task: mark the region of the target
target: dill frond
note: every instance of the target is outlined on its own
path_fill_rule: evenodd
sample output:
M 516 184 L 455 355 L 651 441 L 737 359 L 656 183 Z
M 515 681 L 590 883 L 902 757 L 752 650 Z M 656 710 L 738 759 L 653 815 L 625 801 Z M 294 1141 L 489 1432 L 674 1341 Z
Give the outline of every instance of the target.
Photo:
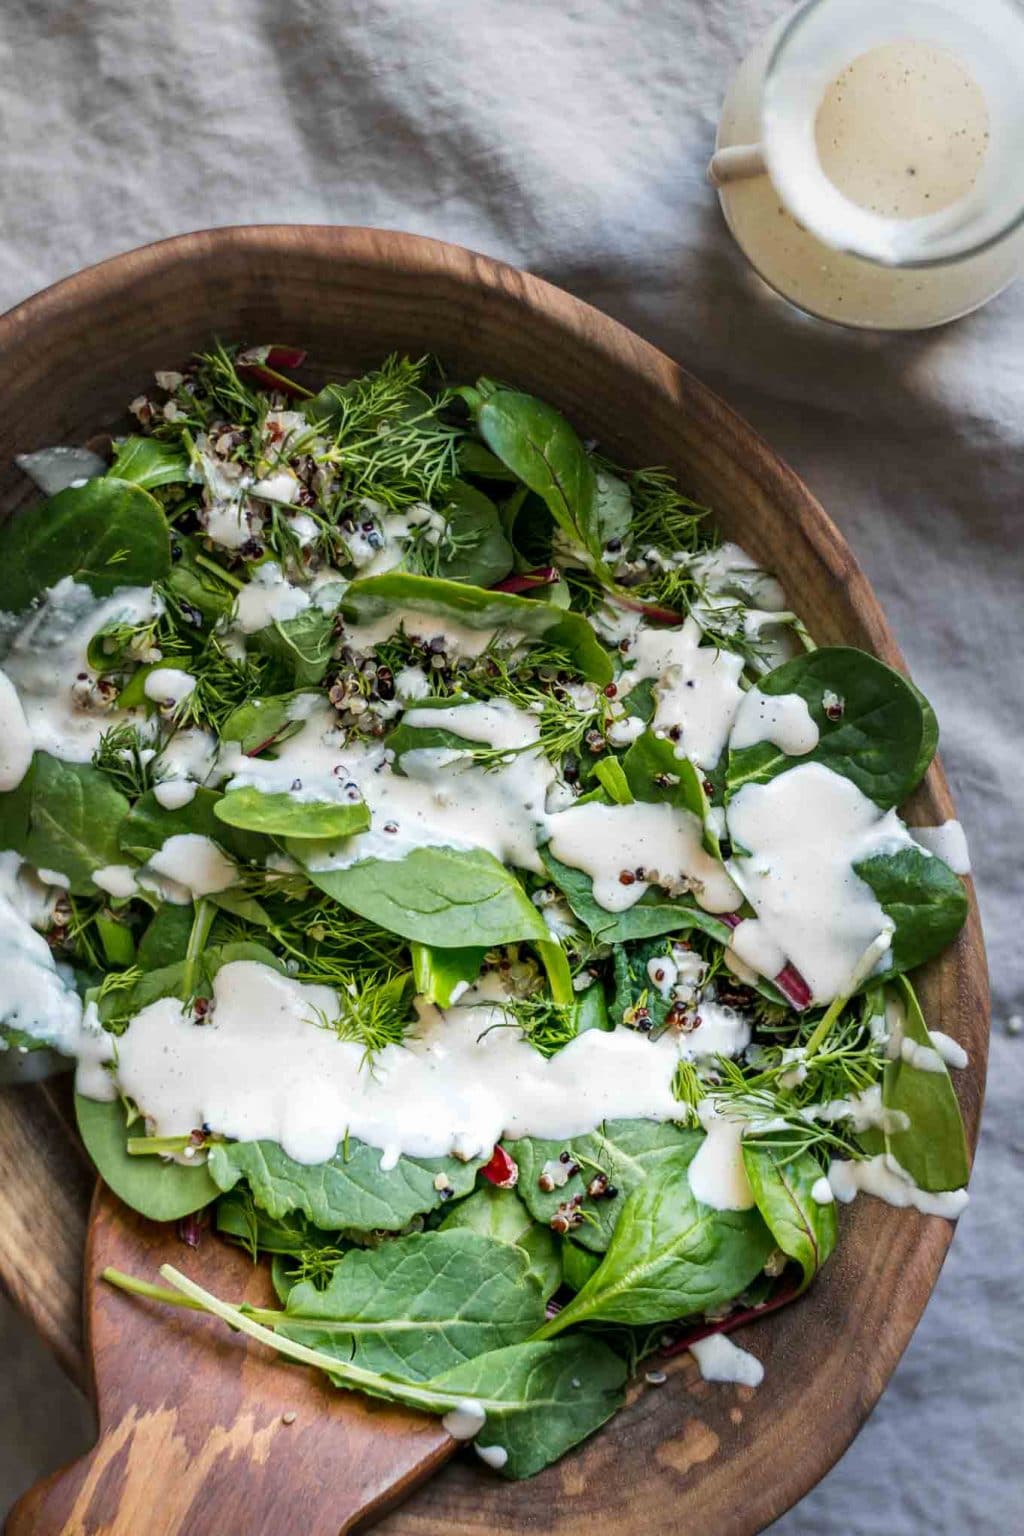
M 377 979 L 364 973 L 352 972 L 337 987 L 338 1014 L 332 1019 L 320 1012 L 316 1020 L 319 1027 L 335 1034 L 339 1040 L 360 1044 L 364 1051 L 364 1064 L 372 1064 L 373 1057 L 388 1046 L 402 1044 L 408 1027 L 413 983 L 412 973 L 407 971 Z
M 93 755 L 92 764 L 107 776 L 112 783 L 133 801 L 153 787 L 152 763 L 147 753 L 142 734 L 137 726 L 124 723 L 113 727 L 104 733 Z
M 450 390 L 431 395 L 422 387 L 432 366 L 429 357 L 414 361 L 393 354 L 381 367 L 343 386 L 329 386 L 313 405 L 325 408 L 319 431 L 332 439 L 327 451 L 316 456 L 319 462 L 329 465 L 340 485 L 334 508 L 337 515 L 368 496 L 395 510 L 423 500 L 429 501 L 448 482 L 458 477 L 457 448 L 466 431 L 442 420 L 440 414 L 455 398 Z

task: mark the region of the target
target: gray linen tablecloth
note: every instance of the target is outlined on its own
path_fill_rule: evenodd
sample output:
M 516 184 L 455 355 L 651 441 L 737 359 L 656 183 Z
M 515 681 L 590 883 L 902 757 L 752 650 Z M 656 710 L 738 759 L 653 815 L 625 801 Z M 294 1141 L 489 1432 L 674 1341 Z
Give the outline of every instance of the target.
M 540 273 L 626 322 L 708 381 L 753 422 L 817 492 L 867 568 L 917 678 L 939 711 L 945 760 L 971 841 L 986 926 L 994 991 L 992 1073 L 971 1202 L 929 1311 L 877 1412 L 838 1468 L 774 1529 L 782 1536 L 1008 1532 L 1021 1529 L 1024 1346 L 1020 1188 L 1024 1046 L 1009 1021 L 1024 1010 L 1024 962 L 1020 937 L 1024 637 L 1021 526 L 1024 477 L 1024 284 L 956 326 L 916 337 L 855 335 L 805 320 L 765 293 L 732 247 L 703 176 L 723 91 L 739 55 L 784 5 L 776 0 L 181 0 L 5 0 L 0 13 L 0 136 L 5 210 L 0 235 L 0 308 L 95 260 L 164 235 L 217 224 L 272 221 L 361 223 L 409 229 L 463 243 Z M 18 1319 L 0 1311 L 0 1511 L 32 1480 L 85 1445 L 89 1415 Z

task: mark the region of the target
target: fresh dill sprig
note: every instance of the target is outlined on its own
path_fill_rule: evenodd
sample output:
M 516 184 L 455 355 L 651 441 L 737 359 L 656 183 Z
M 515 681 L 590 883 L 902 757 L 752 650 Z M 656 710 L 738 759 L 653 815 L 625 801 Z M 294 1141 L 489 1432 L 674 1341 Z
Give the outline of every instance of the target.
M 457 450 L 465 429 L 446 423 L 439 414 L 455 399 L 451 390 L 429 395 L 422 387 L 432 366 L 429 357 L 415 361 L 393 355 L 379 368 L 343 386 L 332 386 L 316 400 L 325 404 L 320 431 L 331 439 L 329 448 L 316 456 L 319 463 L 328 464 L 340 487 L 335 502 L 335 515 L 343 516 L 347 510 L 367 496 L 395 510 L 417 501 L 428 501 L 458 475 Z
M 238 373 L 234 359 L 236 348 L 230 350 L 218 342 L 211 352 L 197 354 L 193 373 L 194 387 L 193 403 L 201 409 L 203 422 L 222 416 L 233 423 L 246 426 L 256 425 L 262 421 L 266 410 L 266 396 L 245 383 Z
M 567 1045 L 578 1033 L 578 1010 L 576 1004 L 559 1004 L 545 997 L 509 998 L 501 1001 L 501 1010 L 506 1016 L 503 1022 L 495 1027 L 518 1027 L 533 1048 L 546 1057 L 553 1056 Z
M 195 679 L 195 686 L 174 710 L 173 718 L 176 728 L 205 727 L 219 734 L 221 727 L 233 711 L 251 699 L 266 693 L 266 675 L 270 665 L 270 658 L 248 652 L 240 658 L 232 656 L 216 636 L 210 634 L 199 652 L 193 655 L 188 662 L 188 670 Z
M 335 1034 L 339 1040 L 359 1043 L 364 1049 L 364 1062 L 371 1064 L 374 1056 L 388 1046 L 402 1044 L 410 1021 L 410 1006 L 413 983 L 412 972 L 406 971 L 380 978 L 354 971 L 337 983 L 337 1015 L 332 1018 L 319 1012 L 316 1021 L 320 1027 Z
M 92 764 L 103 773 L 130 799 L 135 800 L 153 787 L 152 748 L 148 747 L 138 726 L 126 722 L 110 728 L 102 735 L 93 755 Z
M 640 553 L 651 545 L 675 552 L 696 553 L 699 549 L 712 547 L 714 540 L 704 529 L 705 521 L 710 515 L 709 509 L 683 495 L 679 490 L 671 473 L 664 468 L 652 467 L 629 472 L 602 461 L 600 466 L 626 481 L 630 489 L 633 508 L 630 536 L 633 549 Z

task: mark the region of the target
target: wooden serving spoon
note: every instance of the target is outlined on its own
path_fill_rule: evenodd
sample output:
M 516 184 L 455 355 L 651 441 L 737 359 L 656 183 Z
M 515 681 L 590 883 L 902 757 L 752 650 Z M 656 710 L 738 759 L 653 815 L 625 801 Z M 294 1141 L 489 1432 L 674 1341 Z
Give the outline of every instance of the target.
M 278 1536 L 283 1530 L 307 1536 L 337 1536 L 383 1513 L 447 1460 L 457 1446 L 437 1420 L 332 1388 L 317 1371 L 292 1366 L 203 1313 L 169 1307 L 120 1292 L 100 1278 L 108 1265 L 159 1284 L 158 1267 L 168 1261 L 221 1297 L 260 1306 L 274 1305 L 267 1269 L 203 1228 L 198 1250 L 186 1246 L 173 1225 L 147 1222 L 99 1184 L 93 1203 L 85 1263 L 86 1329 L 99 1422 L 99 1440 L 93 1451 L 33 1488 L 13 1509 L 4 1528 L 7 1536 Z

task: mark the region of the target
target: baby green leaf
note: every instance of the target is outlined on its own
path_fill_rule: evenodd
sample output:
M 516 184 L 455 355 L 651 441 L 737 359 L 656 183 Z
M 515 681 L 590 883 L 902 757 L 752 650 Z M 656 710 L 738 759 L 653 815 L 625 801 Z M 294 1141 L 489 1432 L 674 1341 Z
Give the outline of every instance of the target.
M 758 1208 L 778 1246 L 787 1257 L 799 1263 L 803 1272 L 801 1290 L 807 1286 L 832 1252 L 838 1237 L 838 1224 L 834 1202 L 819 1204 L 812 1196 L 812 1188 L 822 1177 L 821 1166 L 809 1152 L 802 1151 L 787 1159 L 769 1144 L 745 1137 L 741 1144 L 744 1165 Z
M 28 773 L 16 789 L 0 796 L 0 841 L 5 848 L 15 850 L 36 867 L 60 871 L 68 880 L 72 895 L 87 895 L 96 891 L 91 875 L 99 868 L 122 861 L 117 834 L 129 809 L 129 801 L 103 773 L 88 764 L 67 762 L 36 751 Z
M 530 1272 L 528 1256 L 521 1248 L 477 1231 L 454 1229 L 400 1237 L 375 1248 L 351 1251 L 338 1261 L 324 1290 L 305 1280 L 292 1288 L 276 1332 L 348 1363 L 407 1380 L 427 1380 L 478 1355 L 525 1340 L 544 1322 L 544 1302 L 537 1279 Z
M 435 948 L 414 942 L 411 947 L 413 972 L 416 993 L 427 1001 L 441 1008 L 447 1008 L 478 978 L 487 952 L 486 947 L 452 948 Z
M 340 838 L 368 829 L 371 814 L 363 801 L 350 802 L 302 800 L 287 792 L 266 793 L 250 785 L 229 790 L 214 803 L 214 813 L 219 821 L 235 828 L 266 835 L 300 838 Z
M 692 812 L 702 822 L 704 846 L 717 858 L 721 858 L 718 835 L 710 816 L 710 805 L 702 774 L 689 759 L 677 757 L 673 746 L 668 739 L 655 736 L 652 730 L 647 730 L 632 743 L 622 759 L 622 768 L 635 799 L 647 802 L 672 804 Z
M 601 1263 L 601 1255 L 583 1248 L 571 1239 L 564 1242 L 562 1249 L 562 1266 L 564 1283 L 570 1290 L 577 1292 L 583 1289 Z
M 171 809 L 163 807 L 151 790 L 138 800 L 120 826 L 119 843 L 122 853 L 146 863 L 172 836 L 193 834 L 207 837 L 222 847 L 226 852 L 243 861 L 260 860 L 267 852 L 267 845 L 256 832 L 231 826 L 217 815 L 216 807 L 222 797 L 214 791 L 201 786 L 187 805 Z
M 255 756 L 261 749 L 284 741 L 301 730 L 303 721 L 294 714 L 295 700 L 303 694 L 303 690 L 280 695 L 253 699 L 234 710 L 225 720 L 220 733 L 223 741 L 238 742 L 243 753 Z
M 133 436 L 114 443 L 114 463 L 108 477 L 135 484 L 149 490 L 168 484 L 187 482 L 189 477 L 189 457 L 178 445 L 151 438 Z
M 559 1244 L 548 1227 L 535 1222 L 515 1190 L 499 1188 L 484 1182 L 473 1194 L 453 1206 L 440 1225 L 440 1231 L 465 1230 L 483 1234 L 497 1241 L 515 1246 L 526 1254 L 529 1261 L 529 1274 L 538 1281 L 544 1301 L 554 1294 L 561 1282 L 562 1272 Z
M 447 847 L 420 847 L 398 860 L 367 859 L 343 869 L 317 869 L 310 866 L 322 853 L 317 844 L 298 842 L 288 849 L 306 867 L 310 879 L 322 890 L 349 909 L 402 937 L 439 948 L 489 947 L 522 939 L 547 939 L 548 927 L 514 875 L 485 849 L 458 850 Z
M 969 1179 L 969 1159 L 958 1101 L 945 1065 L 934 1054 L 927 1060 L 934 1070 L 926 1070 L 900 1055 L 886 1064 L 883 1080 L 883 1104 L 890 1110 L 901 1112 L 908 1120 L 907 1128 L 886 1135 L 886 1149 L 920 1188 L 930 1191 L 942 1191 L 962 1188 Z M 916 1046 L 933 1050 L 930 1036 L 913 987 L 905 977 L 900 977 L 895 984 L 903 1004 L 902 1039 L 911 1040 Z
M 83 1141 L 102 1178 L 120 1199 L 144 1216 L 155 1221 L 172 1221 L 203 1208 L 216 1198 L 219 1190 L 203 1164 L 187 1166 L 154 1156 L 130 1156 L 126 1149 L 128 1130 L 124 1107 L 120 1100 L 100 1102 L 75 1094 L 75 1107 L 78 1126 Z
M 168 525 L 161 507 L 145 489 L 106 476 L 60 492 L 40 506 L 18 514 L 0 530 L 0 610 L 22 613 L 43 591 L 67 576 L 87 585 L 99 597 L 124 586 L 145 586 L 162 579 L 170 569 L 170 545 Z
M 917 690 L 902 676 L 869 654 L 849 647 L 823 647 L 786 663 L 759 680 L 758 687 L 768 695 L 797 694 L 804 699 L 819 732 L 819 744 L 809 753 L 793 758 L 768 741 L 728 753 L 727 792 L 731 797 L 747 782 L 764 783 L 795 765 L 816 761 L 849 779 L 882 809 L 898 805 L 917 783 L 934 741 L 924 713 Z M 834 694 L 842 713 L 833 720 L 826 711 L 826 697 Z
M 651 888 L 631 907 L 621 912 L 612 912 L 600 906 L 593 897 L 593 883 L 589 875 L 563 864 L 546 848 L 541 848 L 540 854 L 550 878 L 564 895 L 572 911 L 599 943 L 618 944 L 637 939 L 696 928 L 711 935 L 724 944 L 728 944 L 730 931 L 726 925 L 699 907 L 690 898 L 674 899 Z
M 351 582 L 339 605 L 344 616 L 359 624 L 370 623 L 400 608 L 434 619 L 458 623 L 475 630 L 514 630 L 529 639 L 541 639 L 565 649 L 574 659 L 583 676 L 603 686 L 612 680 L 612 658 L 598 641 L 591 625 L 581 614 L 566 611 L 546 603 L 501 592 L 487 591 L 461 583 L 399 572 L 394 572 Z M 424 625 L 424 637 L 432 637 L 429 622 Z M 413 622 L 407 621 L 407 632 L 415 632 Z
M 293 683 L 296 689 L 307 688 L 320 682 L 330 662 L 334 643 L 333 614 L 311 606 L 292 619 L 278 620 L 246 637 L 249 648 L 278 662 L 282 671 Z
M 598 556 L 603 545 L 596 526 L 597 481 L 594 469 L 576 432 L 553 407 L 524 393 L 499 389 L 483 398 L 477 412 L 477 426 L 487 447 L 546 503 L 561 530 L 573 542 L 583 544 Z
M 715 1210 L 698 1202 L 689 1188 L 687 1171 L 693 1153 L 688 1149 L 661 1162 L 629 1197 L 602 1263 L 575 1298 L 539 1331 L 538 1338 L 548 1338 L 581 1321 L 619 1322 L 637 1325 L 666 1321 L 713 1309 L 733 1300 L 759 1274 L 775 1243 L 758 1210 Z
M 856 874 L 869 885 L 886 914 L 896 925 L 890 956 L 890 969 L 899 972 L 913 969 L 942 950 L 954 939 L 966 920 L 968 905 L 963 883 L 940 858 L 917 848 L 904 848 L 895 853 L 876 855 L 854 866 Z
M 535 1220 L 547 1227 L 561 1204 L 582 1195 L 596 1173 L 604 1173 L 617 1194 L 583 1201 L 588 1218 L 576 1231 L 574 1240 L 585 1248 L 601 1253 L 608 1247 L 628 1197 L 653 1172 L 666 1162 L 683 1167 L 695 1154 L 703 1138 L 701 1132 L 644 1119 L 609 1120 L 594 1132 L 562 1141 L 521 1138 L 505 1146 L 520 1168 L 517 1192 Z M 580 1168 L 563 1185 L 547 1192 L 540 1187 L 540 1177 L 548 1165 L 558 1169 L 563 1152 L 569 1152 Z
M 442 553 L 438 563 L 438 575 L 446 580 L 466 582 L 485 589 L 502 580 L 511 571 L 514 561 L 513 549 L 504 534 L 496 505 L 481 491 L 464 481 L 454 481 L 446 490 L 447 502 L 441 509 L 448 522 L 447 533 L 441 547 L 443 551 L 451 547 L 451 553 Z
M 475 1442 L 478 1446 L 500 1448 L 507 1456 L 499 1471 L 509 1479 L 528 1478 L 556 1460 L 595 1431 L 622 1406 L 626 1373 L 626 1363 L 601 1341 L 592 1337 L 576 1337 L 549 1344 L 528 1341 L 476 1358 L 433 1379 L 427 1388 L 479 1404 L 487 1416 Z
M 256 1203 L 276 1219 L 298 1209 L 317 1226 L 329 1231 L 348 1229 L 364 1232 L 401 1230 L 416 1216 L 437 1208 L 445 1198 L 434 1182 L 443 1172 L 455 1198 L 471 1190 L 480 1161 L 462 1162 L 453 1158 L 427 1159 L 401 1157 L 394 1168 L 381 1169 L 381 1151 L 353 1139 L 327 1162 L 315 1166 L 296 1163 L 273 1141 L 219 1144 L 210 1151 L 209 1172 L 221 1190 L 231 1190 L 242 1178 L 248 1183 Z

